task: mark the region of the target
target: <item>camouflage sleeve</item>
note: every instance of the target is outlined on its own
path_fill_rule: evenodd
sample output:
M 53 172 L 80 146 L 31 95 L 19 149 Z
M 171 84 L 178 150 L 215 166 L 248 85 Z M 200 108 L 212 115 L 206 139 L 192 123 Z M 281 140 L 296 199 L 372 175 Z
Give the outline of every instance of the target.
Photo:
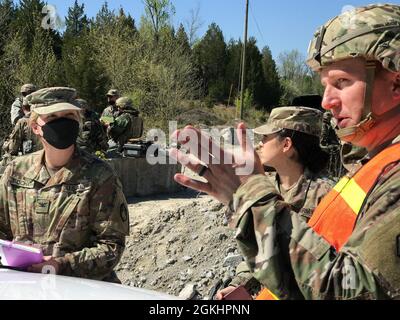
M 373 205 L 366 211 L 386 212 L 385 218 L 366 229 L 364 226 L 354 232 L 347 245 L 339 253 L 327 242 L 312 230 L 303 219 L 293 212 L 277 193 L 270 181 L 261 175 L 251 178 L 239 188 L 234 198 L 235 213 L 230 224 L 237 227 L 237 241 L 250 266 L 250 270 L 256 278 L 280 299 L 298 299 L 302 297 L 309 299 L 376 299 L 399 296 L 398 257 L 394 255 L 397 235 L 400 226 L 399 211 L 396 207 L 396 200 L 388 206 L 388 199 L 393 200 L 392 195 L 388 198 L 387 187 L 376 189 L 369 199 Z M 400 192 L 394 189 L 398 200 Z M 399 184 L 400 177 L 394 182 Z
M 130 118 L 125 116 L 121 116 L 117 118 L 113 124 L 112 123 L 110 129 L 109 133 L 111 137 L 115 140 L 116 139 L 123 134 L 127 127 L 129 126 Z
M 8 208 L 8 188 L 7 186 L 12 167 L 8 166 L 5 171 L 0 180 L 0 239 L 7 240 L 12 240 L 13 236 L 12 234 L 10 218 Z
M 93 141 L 96 141 L 96 147 L 97 147 L 96 151 L 107 151 L 108 147 L 108 139 L 106 133 L 101 124 L 99 121 L 97 121 L 93 123 Z
M 18 121 L 9 137 L 8 149 L 8 153 L 12 155 L 18 155 L 18 152 L 23 149 L 22 148 L 23 134 L 23 129 L 21 125 L 21 122 L 19 122 Z
M 17 121 L 21 118 L 22 118 L 23 114 L 21 108 L 21 104 L 20 99 L 16 99 L 13 104 L 12 104 L 10 113 L 11 119 L 11 124 L 14 125 L 15 125 Z
M 245 285 L 248 281 L 252 279 L 253 277 L 250 271 L 250 269 L 245 261 L 243 261 L 237 266 L 236 271 L 235 277 L 232 280 L 230 284 L 231 286 L 235 286 L 236 287 L 241 285 Z
M 93 221 L 92 225 L 93 239 L 92 245 L 80 251 L 72 253 L 56 259 L 61 265 L 61 274 L 65 275 L 89 278 L 94 279 L 101 280 L 109 276 L 113 269 L 118 263 L 121 257 L 125 247 L 125 238 L 129 233 L 129 213 L 125 197 L 122 192 L 122 186 L 118 179 L 113 175 L 96 190 L 89 204 Z

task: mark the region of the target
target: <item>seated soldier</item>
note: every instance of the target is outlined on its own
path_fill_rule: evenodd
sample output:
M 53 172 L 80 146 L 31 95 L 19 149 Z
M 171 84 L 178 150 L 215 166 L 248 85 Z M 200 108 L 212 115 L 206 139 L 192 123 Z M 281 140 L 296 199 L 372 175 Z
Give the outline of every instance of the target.
M 139 116 L 139 112 L 133 108 L 133 102 L 131 98 L 125 97 L 121 97 L 116 101 L 116 105 L 118 109 L 118 115 L 113 123 L 110 123 L 107 127 L 107 132 L 110 137 L 118 144 L 119 151 L 122 151 L 123 146 L 127 143 L 129 139 L 134 138 L 138 138 L 142 135 L 143 131 L 143 121 Z

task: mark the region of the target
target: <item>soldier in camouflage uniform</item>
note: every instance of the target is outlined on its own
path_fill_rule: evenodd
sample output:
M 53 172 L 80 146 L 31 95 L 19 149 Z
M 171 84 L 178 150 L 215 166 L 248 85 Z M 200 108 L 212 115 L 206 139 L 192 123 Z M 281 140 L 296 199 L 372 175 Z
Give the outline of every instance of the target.
M 116 101 L 116 105 L 118 109 L 118 114 L 114 122 L 109 125 L 107 129 L 107 132 L 110 138 L 114 140 L 118 145 L 120 151 L 126 142 L 127 143 L 130 138 L 139 138 L 142 134 L 143 128 L 143 124 L 141 121 L 137 121 L 139 118 L 139 113 L 133 106 L 133 102 L 131 98 L 125 97 L 121 97 Z
M 327 166 L 328 155 L 320 149 L 319 142 L 321 134 L 323 112 L 316 109 L 304 107 L 283 107 L 273 109 L 268 120 L 267 124 L 255 129 L 255 133 L 264 136 L 261 147 L 258 151 L 262 165 L 274 168 L 278 172 L 270 172 L 266 174 L 284 199 L 291 207 L 293 211 L 297 213 L 307 222 L 320 201 L 335 185 L 334 181 L 323 176 L 320 172 Z M 221 290 L 217 298 L 221 299 L 239 285 L 243 285 L 253 294 L 259 292 L 259 285 L 250 272 L 248 265 L 244 262 L 238 266 L 235 277 L 227 288 Z
M 103 111 L 101 118 L 105 117 L 106 118 L 110 118 L 108 117 L 114 118 L 118 112 L 118 109 L 116 105 L 116 101 L 120 98 L 120 94 L 119 94 L 118 90 L 114 89 L 110 89 L 107 94 L 108 105 Z
M 308 65 L 321 74 L 321 80 L 325 88 L 323 108 L 331 111 L 335 120 L 338 137 L 342 140 L 367 149 L 370 159 L 354 174 L 344 177 L 317 207 L 308 223 L 299 217 L 281 197 L 274 186 L 263 173 L 259 161 L 244 145 L 245 134 L 242 130 L 240 137 L 245 159 L 255 164 L 254 174 L 238 176 L 233 166 L 210 163 L 205 171 L 200 161 L 186 165 L 205 177 L 209 183 L 199 183 L 177 174 L 175 178 L 180 184 L 209 193 L 231 207 L 230 225 L 237 228 L 236 239 L 252 273 L 269 291 L 274 299 L 400 299 L 400 188 L 400 6 L 378 4 L 358 8 L 335 17 L 317 31 L 309 49 Z M 185 155 L 176 150 L 170 153 L 182 161 Z M 216 149 L 213 156 L 221 154 Z M 238 129 L 246 129 L 241 123 Z
M 122 186 L 111 167 L 97 158 L 75 147 L 75 142 L 79 132 L 80 109 L 72 104 L 76 97 L 76 90 L 69 88 L 47 88 L 38 91 L 28 97 L 32 110 L 31 120 L 34 133 L 40 136 L 44 150 L 15 159 L 7 168 L 0 182 L 0 238 L 31 244 L 40 245 L 45 257 L 43 262 L 28 268 L 30 272 L 41 272 L 44 268 L 53 270 L 56 274 L 102 280 L 113 280 L 113 269 L 117 264 L 124 250 L 125 238 L 129 232 L 129 218 L 127 204 L 122 191 Z
M 12 103 L 10 115 L 11 115 L 11 124 L 14 126 L 20 118 L 21 119 L 24 115 L 24 114 L 22 110 L 22 106 L 23 98 L 37 90 L 36 86 L 32 84 L 24 84 L 21 88 L 20 92 L 22 97 L 17 97 L 13 104 Z
M 108 148 L 108 140 L 107 135 L 102 125 L 101 125 L 99 117 L 96 112 L 91 109 L 86 101 L 82 99 L 77 99 L 76 101 L 82 110 L 83 118 L 83 125 L 80 133 L 77 140 L 77 146 L 81 149 L 93 154 L 98 151 L 102 152 L 106 152 Z
M 24 113 L 24 117 L 18 120 L 12 132 L 3 146 L 3 151 L 7 154 L 12 156 L 25 155 L 39 150 L 43 147 L 41 142 L 39 138 L 33 132 L 29 123 L 30 114 L 30 106 L 28 100 L 24 97 L 22 105 L 22 109 Z

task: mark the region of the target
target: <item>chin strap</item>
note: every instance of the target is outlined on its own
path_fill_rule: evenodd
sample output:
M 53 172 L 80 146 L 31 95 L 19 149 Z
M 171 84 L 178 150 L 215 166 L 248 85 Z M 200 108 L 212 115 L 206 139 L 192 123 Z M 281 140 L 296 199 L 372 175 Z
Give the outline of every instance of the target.
M 341 129 L 336 129 L 336 132 L 339 138 L 343 141 L 351 143 L 356 143 L 376 124 L 377 118 L 373 115 L 372 111 L 372 107 L 373 87 L 375 78 L 376 70 L 376 61 L 372 60 L 366 62 L 366 85 L 364 93 L 364 103 L 363 114 L 361 120 L 357 125 Z

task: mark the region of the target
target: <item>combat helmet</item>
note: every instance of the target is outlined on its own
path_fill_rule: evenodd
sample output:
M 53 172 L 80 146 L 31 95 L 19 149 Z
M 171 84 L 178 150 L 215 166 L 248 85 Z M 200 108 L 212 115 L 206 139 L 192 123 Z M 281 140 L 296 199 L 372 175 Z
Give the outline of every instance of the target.
M 28 95 L 36 91 L 37 89 L 37 87 L 33 84 L 24 84 L 21 88 L 20 90 L 21 94 L 22 94 L 26 93 L 24 94 Z
M 121 109 L 124 110 L 128 110 L 133 109 L 133 103 L 132 99 L 131 99 L 127 97 L 122 97 L 116 100 L 116 106 Z
M 106 96 L 109 97 L 119 97 L 120 95 L 119 91 L 116 89 L 111 89 L 107 92 Z
M 400 72 L 400 6 L 389 4 L 374 4 L 347 11 L 329 21 L 317 30 L 309 46 L 307 63 L 314 71 L 318 71 L 332 63 L 351 58 L 364 58 L 366 62 L 366 87 L 364 99 L 364 109 L 361 121 L 358 125 L 341 129 L 335 128 L 340 139 L 349 142 L 354 142 L 358 140 L 380 120 L 384 117 L 386 118 L 398 113 L 400 108 L 395 108 L 380 116 L 376 115 L 372 112 L 372 91 L 376 72 L 377 62 L 390 72 Z

